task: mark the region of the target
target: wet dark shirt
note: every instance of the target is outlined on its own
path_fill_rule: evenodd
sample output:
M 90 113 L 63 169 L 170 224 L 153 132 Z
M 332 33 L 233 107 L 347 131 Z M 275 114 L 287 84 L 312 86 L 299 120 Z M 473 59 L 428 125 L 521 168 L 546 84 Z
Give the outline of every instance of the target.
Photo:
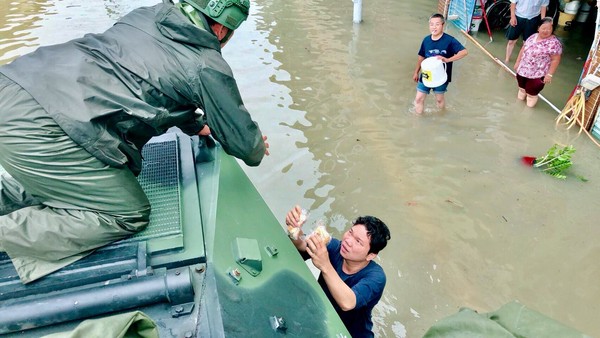
M 318 281 L 324 291 L 353 338 L 373 337 L 372 326 L 372 311 L 374 307 L 379 301 L 383 293 L 386 282 L 386 277 L 382 267 L 372 260 L 365 268 L 354 274 L 350 275 L 343 272 L 342 268 L 343 258 L 340 253 L 341 241 L 333 238 L 327 247 L 330 261 L 338 274 L 345 284 L 349 286 L 355 294 L 356 298 L 356 305 L 354 309 L 347 311 L 343 311 L 330 293 L 324 279 L 320 274 Z
M 424 38 L 418 53 L 419 56 L 427 58 L 439 55 L 446 58 L 452 57 L 465 48 L 461 43 L 449 34 L 443 33 L 439 40 L 433 40 L 430 35 Z M 453 62 L 448 62 L 446 65 L 446 71 L 448 78 L 447 82 L 451 82 L 452 68 Z

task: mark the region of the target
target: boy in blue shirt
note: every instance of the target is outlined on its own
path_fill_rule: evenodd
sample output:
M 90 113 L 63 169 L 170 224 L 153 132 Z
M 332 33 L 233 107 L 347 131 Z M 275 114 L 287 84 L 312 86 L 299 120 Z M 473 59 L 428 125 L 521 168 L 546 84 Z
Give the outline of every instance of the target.
M 389 230 L 385 223 L 373 216 L 364 216 L 356 219 L 350 229 L 344 233 L 341 241 L 334 238 L 326 243 L 318 236 L 310 236 L 304 239 L 301 228 L 297 237 L 290 236 L 295 246 L 305 259 L 311 258 L 315 267 L 321 271 L 318 281 L 342 320 L 352 337 L 373 337 L 371 316 L 372 310 L 381 298 L 386 282 L 386 277 L 382 267 L 373 260 L 391 238 Z M 302 226 L 301 215 L 301 208 L 297 205 L 286 215 L 286 224 L 290 227 L 298 228 Z
M 417 82 L 415 103 L 415 112 L 419 114 L 423 113 L 425 99 L 431 89 L 435 95 L 437 107 L 441 109 L 445 109 L 445 99 L 444 95 L 451 80 L 452 70 L 452 62 L 461 59 L 467 55 L 468 53 L 464 46 L 457 40 L 449 34 L 444 33 L 444 27 L 445 21 L 443 15 L 436 13 L 431 16 L 429 20 L 429 27 L 431 34 L 423 39 L 418 55 L 418 59 L 413 76 L 413 80 Z M 434 88 L 429 88 L 423 84 L 420 73 L 422 61 L 430 57 L 436 57 L 446 64 L 447 81 L 443 84 Z

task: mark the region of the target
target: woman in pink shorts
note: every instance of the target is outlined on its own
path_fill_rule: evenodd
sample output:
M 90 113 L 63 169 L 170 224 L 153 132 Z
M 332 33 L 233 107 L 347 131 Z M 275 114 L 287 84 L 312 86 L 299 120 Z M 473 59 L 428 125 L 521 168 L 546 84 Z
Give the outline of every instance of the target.
M 553 75 L 557 68 L 560 62 L 562 51 L 562 46 L 559 40 L 553 33 L 553 20 L 549 16 L 541 20 L 538 32 L 529 37 L 524 43 L 515 62 L 515 66 L 519 90 L 517 95 L 518 99 L 526 101 L 528 107 L 534 107 L 538 100 L 538 95 L 546 84 L 551 83 Z

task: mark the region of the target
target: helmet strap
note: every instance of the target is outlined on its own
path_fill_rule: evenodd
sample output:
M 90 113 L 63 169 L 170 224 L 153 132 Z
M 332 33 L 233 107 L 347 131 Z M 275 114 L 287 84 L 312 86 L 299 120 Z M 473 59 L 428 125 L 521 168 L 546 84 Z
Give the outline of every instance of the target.
M 227 32 L 225 36 L 219 41 L 221 44 L 225 44 L 230 39 L 234 32 L 235 31 L 224 26 L 223 27 L 227 28 Z

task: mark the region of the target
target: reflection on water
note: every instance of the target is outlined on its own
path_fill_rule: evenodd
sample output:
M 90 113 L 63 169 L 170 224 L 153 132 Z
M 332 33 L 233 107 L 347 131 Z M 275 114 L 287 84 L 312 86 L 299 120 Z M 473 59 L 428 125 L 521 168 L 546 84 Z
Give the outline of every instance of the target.
M 596 203 L 600 198 L 599 177 L 600 151 L 585 138 L 553 126 L 556 113 L 542 102 L 533 110 L 516 101 L 516 81 L 451 26 L 447 29 L 471 51 L 468 57 L 455 63 L 452 83 L 447 94 L 448 111 L 438 112 L 431 97 L 426 101 L 427 113 L 422 117 L 410 113 L 416 89 L 411 79 L 420 42 L 428 32 L 427 19 L 436 6 L 429 1 L 405 1 L 383 0 L 363 4 L 363 24 L 352 25 L 352 2 L 255 0 L 250 20 L 242 25 L 224 51 L 236 75 L 246 104 L 269 139 L 272 153 L 258 168 L 244 168 L 275 214 L 283 218 L 287 210 L 296 202 L 311 210 L 311 220 L 326 219 L 338 237 L 357 214 L 377 214 L 392 227 L 392 241 L 378 259 L 389 277 L 386 291 L 374 314 L 376 335 L 383 337 L 419 337 L 437 320 L 467 306 L 486 313 L 516 298 L 530 307 L 593 336 L 600 336 L 596 323 L 600 296 L 599 247 L 594 239 L 598 235 Z M 11 2 L 12 9 L 2 19 L 0 60 L 4 62 L 34 46 L 60 42 L 88 31 L 102 31 L 117 17 L 130 10 L 133 3 L 117 0 L 101 2 L 49 1 L 36 12 L 28 11 L 24 1 Z M 573 172 L 591 180 L 587 184 L 572 178 L 562 182 L 519 164 L 520 155 L 542 155 L 555 142 L 573 144 L 577 150 Z M 506 41 L 499 36 L 489 45 L 502 51 Z M 11 48 L 15 36 L 35 38 Z M 22 27 L 12 26 L 17 13 L 23 16 Z M 573 85 L 564 85 L 563 90 L 570 91 Z
M 16 57 L 24 50 L 28 48 L 37 46 L 36 37 L 32 35 L 32 30 L 40 27 L 38 22 L 42 13 L 48 13 L 48 1 L 31 2 L 23 1 L 21 2 L 4 2 L 0 9 L 0 25 L 1 29 L 0 42 L 0 64 L 7 63 Z M 15 53 L 18 49 L 20 53 Z
M 115 0 L 92 1 L 83 3 L 72 0 L 64 1 L 44 0 L 33 1 L 17 0 L 15 1 L 4 1 L 0 9 L 0 64 L 8 63 L 16 57 L 34 50 L 41 45 L 57 44 L 82 36 L 87 33 L 95 33 L 104 31 L 112 25 L 116 19 L 138 6 L 151 5 L 157 2 L 147 0 L 131 2 Z
M 239 78 L 249 106 L 271 141 L 272 155 L 258 168 L 246 169 L 276 215 L 283 215 L 292 204 L 299 203 L 311 209 L 314 220 L 325 217 L 339 234 L 357 214 L 375 214 L 392 226 L 392 243 L 379 255 L 389 279 L 385 294 L 374 315 L 378 336 L 419 337 L 437 320 L 465 306 L 488 312 L 514 299 L 589 334 L 600 335 L 593 323 L 599 306 L 589 299 L 600 298 L 600 288 L 594 280 L 600 277 L 600 270 L 591 262 L 592 257 L 600 258 L 600 248 L 589 238 L 599 232 L 594 226 L 594 206 L 599 197 L 597 175 L 600 152 L 584 137 L 576 138 L 573 132 L 554 129 L 555 112 L 544 103 L 531 110 L 516 100 L 516 81 L 453 27 L 448 30 L 469 48 L 471 55 L 455 64 L 454 80 L 447 95 L 448 111 L 437 112 L 430 97 L 427 102 L 428 113 L 420 118 L 410 113 L 415 90 L 411 77 L 421 39 L 427 34 L 427 18 L 434 9 L 428 2 L 381 1 L 363 7 L 364 23 L 352 26 L 352 5 L 317 1 L 259 2 L 251 21 L 245 24 L 225 52 Z M 577 149 L 573 171 L 591 179 L 587 184 L 574 179 L 563 182 L 521 166 L 517 158 L 526 154 L 542 155 L 554 142 L 573 143 Z M 566 62 L 559 71 L 579 73 Z M 499 37 L 493 43 L 503 49 L 507 42 Z M 572 90 L 572 84 L 562 86 L 565 92 Z

